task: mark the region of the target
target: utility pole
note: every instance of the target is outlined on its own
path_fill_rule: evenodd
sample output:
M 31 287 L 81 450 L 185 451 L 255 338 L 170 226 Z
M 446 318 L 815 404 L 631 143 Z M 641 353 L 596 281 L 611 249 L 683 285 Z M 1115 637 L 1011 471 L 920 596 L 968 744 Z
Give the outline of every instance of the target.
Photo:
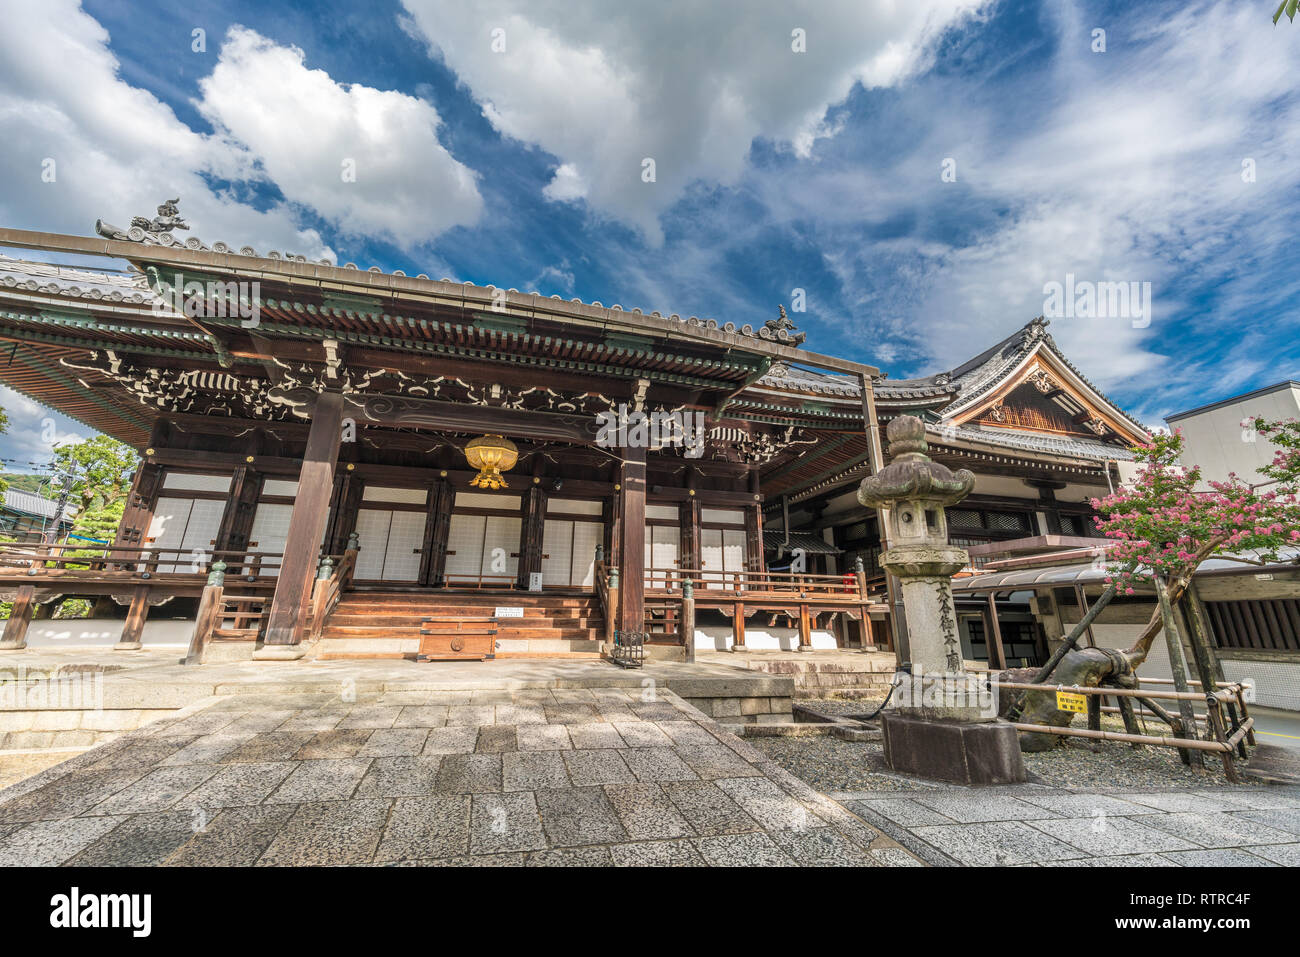
M 60 492 L 57 502 L 55 514 L 51 523 L 45 530 L 43 537 L 43 544 L 56 544 L 58 537 L 60 525 L 64 517 L 65 511 L 76 477 L 74 468 L 69 468 L 64 471 L 52 477 L 50 481 L 59 483 Z

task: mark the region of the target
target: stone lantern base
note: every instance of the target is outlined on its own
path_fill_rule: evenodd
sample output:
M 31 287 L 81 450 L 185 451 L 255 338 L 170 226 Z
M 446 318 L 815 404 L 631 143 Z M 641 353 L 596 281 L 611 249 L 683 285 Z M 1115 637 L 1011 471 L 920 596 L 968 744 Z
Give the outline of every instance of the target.
M 897 711 L 886 710 L 881 716 L 886 761 L 896 773 L 968 785 L 983 785 L 1020 783 L 1026 780 L 1017 731 L 1010 723 L 1000 720 L 974 722 L 917 717 Z

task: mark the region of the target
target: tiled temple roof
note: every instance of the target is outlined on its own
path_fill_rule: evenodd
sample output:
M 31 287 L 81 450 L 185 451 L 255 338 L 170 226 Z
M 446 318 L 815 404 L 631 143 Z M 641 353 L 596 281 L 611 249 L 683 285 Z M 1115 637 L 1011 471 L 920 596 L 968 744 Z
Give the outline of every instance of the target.
M 875 389 L 877 401 L 883 404 L 903 404 L 912 399 L 952 395 L 948 407 L 964 407 L 998 386 L 1036 347 L 1048 348 L 1054 358 L 1073 373 L 1082 383 L 1128 422 L 1145 432 L 1145 426 L 1125 411 L 1087 378 L 1064 354 L 1047 331 L 1048 320 L 1038 317 L 983 353 L 948 371 L 924 378 L 878 382 Z
M 0 253 L 0 284 L 7 288 L 46 293 L 97 301 L 139 303 L 153 303 L 157 298 L 149 287 L 145 276 L 139 272 L 100 271 L 13 258 Z
M 1030 432 L 943 425 L 928 425 L 927 432 L 937 443 L 967 441 L 1030 452 L 1051 454 L 1103 462 L 1107 460 L 1133 460 L 1133 453 L 1127 448 L 1078 437 L 1063 437 Z

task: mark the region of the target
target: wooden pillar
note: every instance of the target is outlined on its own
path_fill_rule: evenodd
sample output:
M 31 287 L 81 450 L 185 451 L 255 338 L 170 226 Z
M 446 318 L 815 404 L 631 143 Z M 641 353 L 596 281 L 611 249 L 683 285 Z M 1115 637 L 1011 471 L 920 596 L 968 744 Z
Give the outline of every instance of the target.
M 622 527 L 621 518 L 622 497 L 617 491 L 611 500 L 606 502 L 602 511 L 602 519 L 605 525 L 606 551 L 608 558 L 608 565 L 612 568 L 620 568 Z M 614 483 L 621 484 L 621 469 L 615 475 Z
M 162 477 L 162 468 L 158 464 L 145 462 L 139 466 L 134 477 L 123 516 L 114 539 L 114 546 L 133 547 L 142 547 L 150 524 Z M 124 557 L 120 554 L 113 557 Z
M 249 466 L 241 466 L 235 470 L 229 499 L 220 524 L 214 547 L 215 551 L 246 551 L 249 546 L 249 539 L 264 478 Z
M 701 559 L 701 507 L 697 498 L 691 496 L 679 506 L 680 546 L 679 568 L 699 571 Z
M 328 516 L 328 508 L 333 489 L 333 480 L 341 439 L 343 396 L 338 393 L 322 393 L 317 400 L 299 478 L 299 486 L 286 538 L 285 553 L 270 610 L 263 648 L 254 656 L 266 659 L 301 657 L 302 650 L 296 647 L 301 640 L 310 592 L 317 568 L 318 552 Z
M 26 645 L 26 634 L 33 615 L 35 602 L 35 587 L 31 585 L 23 585 L 18 588 L 11 606 L 11 611 L 0 640 L 0 650 L 22 650 Z
M 521 525 L 517 586 L 521 589 L 528 589 L 531 573 L 542 573 L 543 543 L 547 495 L 538 482 L 534 481 L 523 496 L 523 513 Z
M 808 604 L 800 604 L 798 625 L 799 639 L 798 651 L 805 652 L 813 650 L 811 640 L 811 632 L 814 622 Z
M 141 635 L 148 614 L 150 586 L 141 584 L 134 589 L 126 618 L 119 642 L 115 644 L 115 650 L 138 650 L 142 648 Z
M 329 529 L 325 541 L 325 551 L 333 556 L 341 554 L 346 550 L 348 539 L 354 530 L 364 488 L 364 482 L 352 472 L 342 472 L 335 480 L 335 486 L 330 505 Z
M 736 601 L 733 605 L 733 639 L 732 652 L 742 652 L 748 650 L 745 641 L 745 609 L 742 601 Z
M 684 649 L 684 662 L 689 663 L 695 663 L 696 659 L 695 638 L 694 634 L 695 626 L 695 605 L 693 591 L 693 581 L 688 575 L 682 582 L 682 595 L 681 612 L 678 625 Z
M 988 607 L 990 626 L 987 641 L 987 647 L 990 669 L 1004 670 L 1008 667 L 1000 631 L 1000 623 L 996 607 L 996 592 L 988 592 Z M 996 654 L 996 666 L 994 662 L 994 654 Z
M 444 578 L 450 522 L 454 504 L 455 490 L 444 475 L 435 482 L 431 489 L 422 561 L 421 580 L 431 585 L 440 585 Z
M 622 448 L 623 465 L 619 491 L 620 513 L 620 627 L 624 632 L 644 632 L 644 567 L 646 472 L 646 450 L 642 448 Z

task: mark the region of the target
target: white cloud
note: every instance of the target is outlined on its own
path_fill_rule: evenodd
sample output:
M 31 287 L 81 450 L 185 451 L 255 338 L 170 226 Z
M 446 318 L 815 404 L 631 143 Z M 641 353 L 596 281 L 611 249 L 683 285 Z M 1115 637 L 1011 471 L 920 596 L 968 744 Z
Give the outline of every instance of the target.
M 8 414 L 9 428 L 0 438 L 0 448 L 6 461 L 0 461 L 0 471 L 29 471 L 50 461 L 55 444 L 76 444 L 95 434 L 79 423 L 37 403 L 7 386 L 0 385 L 0 407 Z
M 946 76 L 906 90 L 892 121 L 919 135 L 867 164 L 820 162 L 803 167 L 795 190 L 788 169 L 760 171 L 749 185 L 776 223 L 806 225 L 839 283 L 853 318 L 845 332 L 864 344 L 867 356 L 919 373 L 948 368 L 978 353 L 1044 311 L 1044 283 L 1066 279 L 1152 282 L 1153 322 L 1143 329 L 1124 319 L 1056 319 L 1050 330 L 1065 351 L 1100 387 L 1144 396 L 1144 412 L 1189 408 L 1211 380 L 1217 393 L 1248 384 L 1248 376 L 1227 374 L 1274 364 L 1274 379 L 1294 372 L 1276 368 L 1276 340 L 1300 337 L 1293 301 L 1300 292 L 1300 276 L 1273 268 L 1294 241 L 1295 190 L 1300 184 L 1300 95 L 1294 79 L 1300 57 L 1293 33 L 1275 30 L 1245 4 L 1199 4 L 1175 13 L 1139 10 L 1109 31 L 1110 53 L 1094 54 L 1089 49 L 1091 18 L 1069 5 L 1054 14 L 1052 55 L 1025 98 L 1015 77 Z M 864 230 L 900 222 L 918 225 L 890 240 L 863 239 Z M 943 158 L 957 159 L 957 182 L 940 182 Z M 1256 160 L 1257 182 L 1242 182 L 1242 159 Z M 1268 314 L 1294 317 L 1267 326 L 1254 317 Z M 945 242 L 924 237 L 945 233 L 959 237 Z M 970 90 L 955 110 L 954 94 Z
M 194 132 L 153 95 L 122 80 L 106 31 L 73 0 L 19 0 L 5 4 L 5 29 L 0 32 L 0 120 L 0 177 L 7 185 L 0 197 L 0 213 L 6 225 L 89 235 L 97 217 L 125 226 L 132 215 L 151 214 L 162 199 L 180 196 L 182 212 L 202 240 L 294 251 L 315 258 L 333 255 L 315 231 L 298 227 L 293 211 L 280 205 L 260 212 L 208 187 L 201 172 L 238 180 L 251 172 L 250 156 L 233 144 Z M 53 164 L 54 182 L 42 181 L 50 160 Z
M 696 178 L 730 185 L 743 173 L 753 139 L 766 136 L 807 155 L 817 137 L 834 134 L 825 124 L 826 108 L 845 99 L 855 83 L 889 86 L 924 63 L 926 44 L 935 32 L 981 4 L 975 0 L 911 0 L 907 3 L 859 0 L 733 0 L 709 3 L 633 3 L 614 5 L 598 0 L 488 0 L 470 5 L 454 0 L 403 0 L 412 17 L 402 19 L 403 29 L 420 32 L 481 103 L 486 116 L 502 134 L 539 146 L 560 158 L 562 172 L 545 190 L 549 198 L 569 201 L 581 195 L 598 211 L 639 227 L 653 243 L 662 239 L 658 218 Z M 641 178 L 645 158 L 655 160 L 656 180 L 650 184 Z M 794 53 L 794 30 L 804 30 L 806 52 Z
M 543 193 L 547 198 L 553 201 L 571 201 L 581 199 L 587 196 L 589 189 L 578 170 L 573 164 L 565 163 L 558 167 L 551 182 L 544 188 Z
M 336 258 L 316 230 L 299 226 L 301 207 L 310 208 L 348 233 L 385 236 L 408 248 L 451 227 L 476 222 L 483 206 L 473 172 L 450 156 L 436 138 L 441 118 L 428 102 L 400 93 L 337 83 L 323 72 L 306 68 L 301 50 L 275 45 L 250 30 L 232 27 L 211 75 L 201 82 L 202 98 L 195 105 L 217 130 L 212 135 L 195 132 L 156 96 L 123 80 L 107 31 L 74 0 L 19 0 L 6 4 L 6 26 L 0 36 L 0 176 L 9 186 L 0 197 L 0 214 L 5 224 L 88 235 L 97 217 L 124 227 L 132 215 L 151 215 L 161 200 L 179 195 L 183 214 L 200 240 L 298 253 L 313 258 Z M 208 185 L 205 175 L 237 183 L 273 182 L 287 199 L 262 211 Z M 342 160 L 356 161 L 356 183 L 342 181 Z M 42 181 L 53 162 L 54 182 Z M 176 56 L 194 56 L 186 46 Z
M 200 82 L 202 98 L 197 107 L 215 126 L 246 148 L 289 200 L 311 208 L 346 232 L 357 235 L 382 235 L 408 249 L 455 226 L 475 224 L 484 207 L 473 171 L 453 158 L 437 139 L 441 117 L 429 102 L 395 91 L 383 91 L 358 84 L 340 85 L 322 70 L 307 68 L 300 48 L 279 46 L 248 28 L 234 27 L 228 33 L 213 73 Z

